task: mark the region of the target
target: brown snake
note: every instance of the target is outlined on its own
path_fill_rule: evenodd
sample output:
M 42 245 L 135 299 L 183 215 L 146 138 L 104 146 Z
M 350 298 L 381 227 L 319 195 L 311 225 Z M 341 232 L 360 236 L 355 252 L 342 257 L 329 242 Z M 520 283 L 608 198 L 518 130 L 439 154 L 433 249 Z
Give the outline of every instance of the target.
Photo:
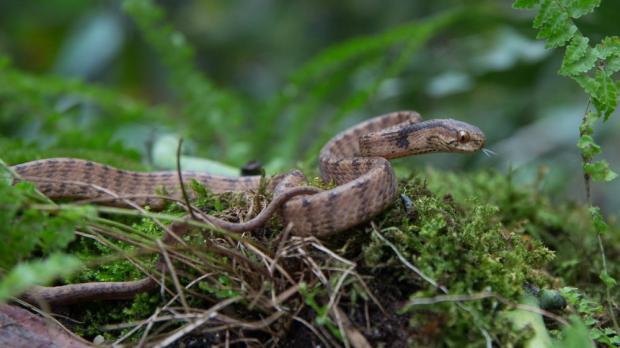
M 262 212 L 248 222 L 236 223 L 210 218 L 209 222 L 225 230 L 236 232 L 251 230 L 261 225 L 278 209 L 286 225 L 291 224 L 293 234 L 323 237 L 346 230 L 372 218 L 392 203 L 397 194 L 397 179 L 388 159 L 433 152 L 474 152 L 484 147 L 485 135 L 476 127 L 460 121 L 445 119 L 423 121 L 417 112 L 403 111 L 379 116 L 345 130 L 330 140 L 321 150 L 319 160 L 321 177 L 324 181 L 336 183 L 337 187 L 325 191 L 300 185 L 306 180 L 301 172 L 295 171 L 272 178 L 269 188 L 273 191 L 273 200 Z M 84 160 L 63 158 L 33 161 L 14 166 L 14 170 L 22 179 L 34 182 L 39 190 L 51 198 L 66 198 L 99 201 L 107 205 L 128 206 L 128 200 L 138 205 L 148 205 L 155 209 L 162 208 L 166 200 L 157 197 L 157 192 L 163 192 L 173 197 L 180 198 L 179 180 L 176 171 L 144 173 L 131 172 Z M 139 281 L 110 283 L 88 283 L 67 285 L 58 287 L 34 287 L 23 298 L 57 304 L 90 300 L 130 298 L 136 293 L 154 288 L 158 284 L 149 277 Z M 251 176 L 235 178 L 217 176 L 198 172 L 183 172 L 183 180 L 197 180 L 214 192 L 241 191 L 253 191 L 259 188 L 261 176 Z M 175 224 L 174 228 L 183 229 L 184 224 Z

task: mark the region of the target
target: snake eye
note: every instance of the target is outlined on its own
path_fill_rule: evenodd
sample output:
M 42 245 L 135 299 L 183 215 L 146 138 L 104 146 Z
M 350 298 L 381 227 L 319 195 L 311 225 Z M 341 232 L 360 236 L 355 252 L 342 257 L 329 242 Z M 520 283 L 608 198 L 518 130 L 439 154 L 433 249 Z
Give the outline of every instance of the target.
M 470 138 L 470 134 L 467 132 L 463 130 L 459 130 L 457 136 L 458 134 L 458 142 L 462 144 L 465 143 L 469 142 Z

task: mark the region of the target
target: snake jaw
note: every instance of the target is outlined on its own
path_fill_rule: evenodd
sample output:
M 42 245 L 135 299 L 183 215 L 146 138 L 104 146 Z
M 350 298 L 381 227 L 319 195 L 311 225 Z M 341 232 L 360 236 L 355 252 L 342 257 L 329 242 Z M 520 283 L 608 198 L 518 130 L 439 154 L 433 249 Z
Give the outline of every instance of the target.
M 443 151 L 447 152 L 470 153 L 476 152 L 484 148 L 484 139 L 472 139 L 465 143 L 455 142 L 451 142 Z

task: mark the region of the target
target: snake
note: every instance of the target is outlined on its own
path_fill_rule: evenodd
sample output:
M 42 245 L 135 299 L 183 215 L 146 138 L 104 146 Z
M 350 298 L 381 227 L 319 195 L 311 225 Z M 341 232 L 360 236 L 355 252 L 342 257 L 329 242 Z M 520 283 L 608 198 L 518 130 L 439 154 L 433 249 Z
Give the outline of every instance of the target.
M 336 135 L 323 146 L 318 157 L 320 175 L 323 181 L 332 184 L 333 188 L 324 190 L 304 185 L 306 178 L 298 169 L 272 177 L 267 187 L 273 194 L 272 201 L 254 218 L 245 222 L 231 222 L 209 216 L 209 222 L 221 229 L 234 232 L 250 231 L 264 224 L 273 214 L 278 213 L 286 226 L 290 226 L 293 234 L 300 236 L 313 236 L 321 238 L 344 232 L 373 218 L 392 204 L 398 194 L 398 180 L 389 159 L 435 152 L 470 153 L 483 149 L 486 135 L 477 127 L 454 119 L 437 119 L 425 120 L 415 111 L 400 111 L 377 116 L 347 129 Z M 255 192 L 260 189 L 264 180 L 263 176 L 224 177 L 202 172 L 186 171 L 179 173 L 172 171 L 148 172 L 133 172 L 86 160 L 71 158 L 53 158 L 32 161 L 13 166 L 17 181 L 29 181 L 34 183 L 39 191 L 52 199 L 84 200 L 114 206 L 148 206 L 155 210 L 164 208 L 167 199 L 182 199 L 181 183 L 191 180 L 196 180 L 214 193 L 233 192 Z M 30 289 L 22 298 L 32 301 L 44 301 L 51 304 L 66 304 L 97 299 L 124 299 L 156 287 L 157 282 L 149 277 L 141 280 L 125 282 L 105 282 L 83 283 L 49 287 L 38 286 Z M 175 229 L 183 229 L 183 224 L 176 224 Z

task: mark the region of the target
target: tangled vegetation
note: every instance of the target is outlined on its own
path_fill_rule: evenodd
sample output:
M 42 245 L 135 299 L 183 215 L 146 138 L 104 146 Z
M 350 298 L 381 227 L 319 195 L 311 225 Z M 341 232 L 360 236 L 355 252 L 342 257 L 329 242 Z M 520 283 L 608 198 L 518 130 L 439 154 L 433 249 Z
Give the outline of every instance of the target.
M 69 312 L 78 323 L 68 321 L 66 325 L 91 340 L 100 334 L 110 342 L 153 344 L 174 336 L 196 323 L 187 320 L 213 316 L 213 323 L 198 327 L 182 339 L 188 341 L 205 339 L 212 343 L 221 342 L 223 331 L 228 339 L 274 345 L 322 343 L 330 346 L 357 339 L 346 323 L 352 322 L 373 345 L 396 346 L 430 344 L 461 345 L 464 340 L 481 345 L 489 339 L 503 346 L 516 345 L 543 337 L 558 337 L 571 314 L 576 318 L 571 330 L 590 329 L 584 332 L 601 344 L 613 346 L 619 339 L 596 297 L 601 295 L 587 278 L 597 274 L 597 263 L 575 269 L 566 267 L 597 253 L 596 238 L 584 239 L 582 235 L 593 235 L 586 208 L 577 206 L 556 206 L 538 189 L 516 188 L 506 176 L 490 172 L 462 175 L 430 171 L 401 183 L 402 199 L 368 225 L 324 241 L 290 236 L 277 220 L 251 235 L 238 236 L 199 227 L 187 237 L 185 246 L 167 248 L 183 291 L 168 282 L 164 293 L 143 294 L 128 302 L 91 304 Z M 184 211 L 173 204 L 165 212 L 144 216 L 131 210 L 57 205 L 39 199 L 29 184 L 9 185 L 5 180 L 2 189 L 3 197 L 26 196 L 2 205 L 15 213 L 3 216 L 4 236 L 8 236 L 12 226 L 26 226 L 32 233 L 18 233 L 25 247 L 4 251 L 15 258 L 4 263 L 9 266 L 34 254 L 49 254 L 73 241 L 75 228 L 82 237 L 69 244 L 68 253 L 90 267 L 67 278 L 70 282 L 127 280 L 141 278 L 144 272 L 155 272 L 154 262 L 158 252 L 152 239 L 164 233 L 155 221 L 176 220 Z M 195 204 L 203 210 L 234 220 L 247 217 L 249 207 L 269 199 L 259 194 L 214 195 L 194 183 L 198 198 Z M 51 255 L 46 265 L 30 264 L 33 283 L 48 282 L 40 276 L 54 270 L 54 264 L 66 268 L 67 262 Z M 4 296 L 25 289 L 9 275 L 3 279 Z M 535 320 L 521 318 L 533 313 L 548 316 L 547 327 L 536 327 Z M 45 239 L 46 231 L 62 226 L 67 238 Z M 537 295 L 541 308 L 525 298 Z M 531 323 L 527 328 L 519 328 L 520 319 Z M 587 342 L 589 338 L 577 335 L 576 342 Z M 96 209 L 109 216 L 96 218 Z M 618 245 L 617 240 L 606 240 L 606 245 Z M 34 216 L 37 224 L 25 223 Z M 13 270 L 23 276 L 20 265 Z

